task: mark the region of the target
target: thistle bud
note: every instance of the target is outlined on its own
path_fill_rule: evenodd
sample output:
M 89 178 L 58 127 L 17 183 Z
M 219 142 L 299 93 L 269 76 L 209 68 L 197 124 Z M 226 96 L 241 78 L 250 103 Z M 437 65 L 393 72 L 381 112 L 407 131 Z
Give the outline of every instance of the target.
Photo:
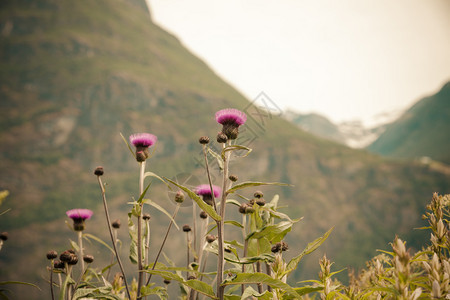
M 118 219 L 117 219 L 112 223 L 112 227 L 116 229 L 119 229 L 121 226 L 121 221 Z
M 217 238 L 213 235 L 210 234 L 206 236 L 206 240 L 209 244 L 210 243 L 214 242 Z
M 200 218 L 205 219 L 209 216 L 208 215 L 205 211 L 202 211 L 200 214 Z
M 187 280 L 193 280 L 197 279 L 196 276 L 192 275 L 191 275 L 189 276 L 188 276 Z
M 63 269 L 65 266 L 64 262 L 63 262 L 59 260 L 58 260 L 54 262 L 53 267 L 56 269 Z
M 59 257 L 61 261 L 65 263 L 69 263 L 73 254 L 73 253 L 70 252 L 66 250 L 67 251 L 62 252 Z
M 136 160 L 139 162 L 143 162 L 147 159 L 148 155 L 143 151 L 137 151 L 136 154 Z
M 171 283 L 171 280 L 168 279 L 164 279 L 163 283 L 164 281 L 164 285 L 165 283 L 167 285 Z
M 263 197 L 263 193 L 261 191 L 257 191 L 254 193 L 254 197 L 257 198 L 258 198 L 258 199 Z
M 208 144 L 210 140 L 208 136 L 203 136 L 199 138 L 199 143 L 202 144 Z
M 238 176 L 233 174 L 229 175 L 229 180 L 233 182 L 236 182 L 238 180 Z
M 258 206 L 264 206 L 265 204 L 265 200 L 262 198 L 257 198 L 259 199 L 255 199 L 257 200 L 255 201 Z
M 190 232 L 191 231 L 191 227 L 188 225 L 184 225 L 182 228 L 184 232 Z
M 104 174 L 104 170 L 102 166 L 98 166 L 94 171 L 94 174 L 98 176 L 102 176 Z
M 227 137 L 224 133 L 220 132 L 219 132 L 217 136 L 217 142 L 220 143 L 226 143 L 228 139 Z
M 175 202 L 180 203 L 184 202 L 184 194 L 180 191 L 178 191 L 175 196 Z
M 94 257 L 91 255 L 84 255 L 83 257 L 83 261 L 87 263 L 92 263 L 94 261 Z
M 56 251 L 52 250 L 46 253 L 48 254 L 46 255 L 49 260 L 57 258 L 58 255 Z
M 143 215 L 143 220 L 148 221 L 152 218 L 151 217 L 150 214 L 146 213 L 144 214 Z
M 76 265 L 78 262 L 78 256 L 76 254 L 72 254 L 70 261 L 67 263 L 70 265 Z
M 0 240 L 4 241 L 8 240 L 8 232 L 4 232 L 0 233 Z

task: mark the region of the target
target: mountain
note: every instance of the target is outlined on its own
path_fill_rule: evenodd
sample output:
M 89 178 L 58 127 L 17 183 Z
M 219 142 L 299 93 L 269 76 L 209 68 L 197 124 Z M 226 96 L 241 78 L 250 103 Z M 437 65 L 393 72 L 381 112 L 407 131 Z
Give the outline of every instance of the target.
M 348 121 L 337 124 L 334 123 L 324 116 L 314 113 L 304 114 L 288 110 L 283 114 L 284 118 L 292 122 L 305 131 L 322 138 L 343 144 L 353 148 L 364 148 L 375 140 L 383 132 L 391 119 L 385 117 L 381 120 L 373 120 L 376 122 L 370 126 L 365 125 L 360 121 Z
M 100 194 L 93 171 L 98 164 L 104 167 L 112 219 L 122 217 L 122 224 L 126 224 L 126 214 L 130 209 L 128 202 L 137 196 L 138 168 L 121 137 L 137 132 L 151 132 L 159 139 L 146 169 L 166 177 L 188 175 L 203 184 L 206 180 L 198 137 L 208 134 L 213 141 L 220 128 L 214 119 L 214 113 L 221 108 L 233 107 L 247 112 L 248 121 L 242 128 L 239 142 L 255 150 L 246 158 L 235 157 L 231 164 L 231 172 L 238 175 L 240 181 L 251 180 L 288 182 L 293 187 L 274 187 L 262 189 L 267 200 L 280 193 L 280 203 L 293 219 L 306 216 L 294 229 L 287 241 L 289 245 L 288 258 L 297 254 L 310 242 L 331 228 L 335 228 L 329 239 L 313 256 L 301 262 L 296 279 L 317 278 L 318 266 L 317 259 L 325 252 L 336 264 L 336 268 L 347 266 L 358 268 L 379 249 L 386 249 L 396 233 L 407 240 L 410 247 L 418 247 L 427 237 L 422 232 L 410 230 L 422 226 L 421 215 L 433 192 L 449 193 L 450 175 L 414 162 L 400 162 L 315 137 L 278 116 L 283 113 L 266 106 L 272 104 L 264 93 L 251 103 L 215 74 L 206 64 L 183 47 L 179 40 L 153 23 L 143 1 L 133 0 L 62 1 L 56 0 L 3 0 L 0 4 L 0 189 L 8 189 L 11 195 L 2 203 L 1 211 L 12 208 L 8 213 L 0 215 L 0 231 L 9 231 L 9 238 L 0 252 L 0 281 L 19 280 L 38 284 L 42 291 L 27 287 L 11 287 L 15 292 L 15 298 L 38 299 L 48 298 L 47 275 L 45 253 L 49 250 L 65 251 L 76 237 L 64 224 L 66 220 L 65 211 L 77 207 L 91 208 L 96 213 L 87 224 L 87 231 L 108 241 Z M 169 211 L 174 209 L 165 185 L 155 180 L 148 196 Z M 152 210 L 152 244 L 159 245 L 168 221 L 166 217 Z M 185 236 L 173 230 L 166 255 L 183 263 L 185 256 L 178 253 Z M 93 267 L 100 267 L 110 256 L 100 254 L 106 249 L 94 241 L 86 245 L 96 258 Z M 119 235 L 123 242 L 122 256 L 127 269 L 131 265 L 127 260 L 128 238 L 126 228 L 121 228 Z M 189 207 L 184 207 L 176 219 L 179 224 L 187 222 L 192 212 Z M 212 164 L 212 174 L 218 184 L 217 167 Z M 250 197 L 255 190 L 247 190 L 242 195 Z M 237 211 L 230 210 L 230 217 L 236 218 Z
M 371 144 L 367 149 L 376 153 L 387 156 L 397 158 L 412 158 L 429 157 L 433 160 L 441 161 L 450 164 L 450 81 L 442 87 L 440 91 L 433 95 L 422 99 L 415 104 L 408 110 L 395 122 L 389 125 L 384 133 L 380 135 L 378 139 Z

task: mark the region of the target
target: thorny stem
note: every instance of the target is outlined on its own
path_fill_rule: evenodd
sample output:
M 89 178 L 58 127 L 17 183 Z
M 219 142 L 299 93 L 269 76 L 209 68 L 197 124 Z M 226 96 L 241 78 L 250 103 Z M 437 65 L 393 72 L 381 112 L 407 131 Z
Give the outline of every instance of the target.
M 205 164 L 208 180 L 210 186 L 211 196 L 213 200 L 213 206 L 215 211 L 217 212 L 217 209 L 215 200 L 214 191 L 212 185 L 211 175 L 210 175 L 208 159 L 207 158 L 206 145 L 203 145 L 203 150 L 205 162 Z
M 225 155 L 224 164 L 223 174 L 222 195 L 220 205 L 220 221 L 217 222 L 218 234 L 218 254 L 217 277 L 217 295 L 219 300 L 224 300 L 224 293 L 225 287 L 221 285 L 223 280 L 224 262 L 224 227 L 225 207 L 227 195 L 226 188 L 227 190 L 228 170 L 229 159 L 231 153 L 227 152 Z M 223 148 L 225 148 L 225 144 L 223 144 Z
M 258 261 L 256 263 L 256 269 L 258 273 L 261 273 L 261 263 L 262 262 Z M 262 283 L 257 283 L 258 291 L 260 294 L 263 293 L 263 287 Z
M 149 250 L 150 231 L 150 223 L 149 225 L 150 220 L 145 220 L 146 226 L 146 230 L 147 234 L 146 235 L 145 252 L 144 262 L 144 266 L 148 266 Z M 147 275 L 145 274 L 144 274 L 145 276 Z M 145 277 L 144 280 L 145 282 Z
M 152 267 L 152 270 L 154 270 L 166 241 L 174 220 L 177 214 L 180 207 L 181 203 L 177 203 L 177 205 L 174 213 L 170 222 L 161 246 L 156 257 Z M 146 284 L 147 285 L 149 284 L 152 276 L 151 272 L 147 281 Z
M 142 249 L 142 223 L 143 207 L 143 203 L 141 200 L 140 207 L 140 211 L 137 222 L 137 237 L 138 271 L 138 280 L 137 295 L 137 299 L 141 299 L 140 292 L 142 286 L 144 273 L 142 272 L 143 268 Z M 145 165 L 145 161 L 141 162 L 140 163 L 140 168 L 139 191 L 139 195 L 142 196 L 144 189 L 144 179 Z
M 130 293 L 126 277 L 121 260 L 119 254 L 117 250 L 115 239 L 113 234 L 107 205 L 106 198 L 105 190 L 101 179 L 100 176 L 97 176 L 98 181 L 102 194 L 103 203 L 107 222 L 108 227 L 113 247 L 122 275 L 125 286 L 127 293 L 129 299 L 131 299 Z
M 196 205 L 191 206 L 193 207 L 193 246 L 194 252 L 196 252 L 197 246 L 197 221 L 196 223 L 197 218 L 197 214 Z M 194 262 L 198 261 L 197 260 L 197 258 L 195 254 L 194 256 Z
M 265 261 L 266 270 L 266 274 L 270 276 L 271 276 L 271 269 L 270 265 L 266 262 Z M 272 290 L 271 286 L 269 285 L 267 285 L 267 288 L 270 293 Z

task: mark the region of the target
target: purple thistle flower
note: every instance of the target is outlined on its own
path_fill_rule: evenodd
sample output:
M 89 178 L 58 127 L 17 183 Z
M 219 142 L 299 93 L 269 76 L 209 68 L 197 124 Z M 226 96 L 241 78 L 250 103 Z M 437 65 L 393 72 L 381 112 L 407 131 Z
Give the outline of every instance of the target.
M 232 140 L 236 139 L 239 133 L 239 126 L 244 124 L 248 118 L 245 113 L 236 109 L 229 108 L 225 109 L 216 112 L 215 117 L 217 122 L 223 125 L 222 133 L 226 135 L 228 139 Z
M 74 230 L 77 231 L 83 231 L 85 227 L 84 226 L 84 221 L 90 218 L 93 214 L 92 210 L 86 209 L 73 209 L 66 212 L 67 216 L 73 220 L 74 224 Z
M 145 147 L 147 148 L 151 146 L 156 143 L 157 139 L 158 138 L 154 135 L 149 133 L 137 133 L 136 134 L 132 134 L 129 138 L 131 143 L 136 147 Z
M 136 159 L 138 162 L 142 162 L 146 160 L 149 156 L 149 153 L 148 148 L 155 144 L 158 138 L 154 135 L 149 133 L 138 133 L 136 134 L 130 135 L 129 139 L 132 145 L 133 144 L 136 148 Z
M 195 188 L 195 193 L 198 195 L 202 196 L 204 202 L 212 206 L 213 206 L 213 201 L 214 201 L 211 193 L 211 189 L 209 184 L 202 184 L 204 185 L 200 185 Z M 219 197 L 221 193 L 221 188 L 217 186 L 213 185 L 212 185 L 214 197 Z
M 246 114 L 243 112 L 236 109 L 230 108 L 226 108 L 228 109 L 223 109 L 217 112 L 216 111 L 215 117 L 217 122 L 223 125 L 227 124 L 228 123 L 232 123 L 238 126 L 242 125 L 246 122 L 247 118 Z
M 81 219 L 83 220 L 90 219 L 94 212 L 88 209 L 73 209 L 66 212 L 67 216 L 72 219 Z
M 207 195 L 211 196 L 211 188 L 209 184 L 204 184 L 197 186 L 195 189 L 196 194 L 202 196 Z M 221 192 L 221 188 L 215 185 L 212 185 L 214 196 L 216 198 L 220 196 Z

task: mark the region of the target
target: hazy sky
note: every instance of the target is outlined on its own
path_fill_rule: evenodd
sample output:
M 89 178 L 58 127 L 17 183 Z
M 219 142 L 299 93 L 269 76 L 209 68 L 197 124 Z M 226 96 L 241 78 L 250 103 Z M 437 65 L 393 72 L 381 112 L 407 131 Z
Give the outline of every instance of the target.
M 292 108 L 301 112 L 318 112 L 335 121 L 358 119 L 368 120 L 377 113 L 407 108 L 422 97 L 436 92 L 445 82 L 450 80 L 450 0 L 253 0 L 149 0 L 154 21 L 177 36 L 184 45 L 210 65 L 221 77 L 230 83 L 251 100 L 263 90 L 280 108 Z

